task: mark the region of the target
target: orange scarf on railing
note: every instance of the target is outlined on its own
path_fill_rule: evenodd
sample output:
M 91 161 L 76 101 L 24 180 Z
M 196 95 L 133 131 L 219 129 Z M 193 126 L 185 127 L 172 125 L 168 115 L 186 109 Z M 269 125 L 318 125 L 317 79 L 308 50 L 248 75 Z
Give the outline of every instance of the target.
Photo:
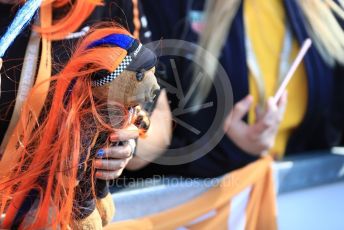
M 277 230 L 277 216 L 275 200 L 275 191 L 272 170 L 272 160 L 269 156 L 255 162 L 243 168 L 232 172 L 224 176 L 219 185 L 216 186 L 197 197 L 181 205 L 169 209 L 159 213 L 140 218 L 116 222 L 106 227 L 107 230 L 118 229 L 125 230 L 130 229 L 153 230 L 161 230 L 184 229 L 192 230 L 227 229 L 268 230 Z M 140 202 L 133 204 L 133 208 L 141 203 Z

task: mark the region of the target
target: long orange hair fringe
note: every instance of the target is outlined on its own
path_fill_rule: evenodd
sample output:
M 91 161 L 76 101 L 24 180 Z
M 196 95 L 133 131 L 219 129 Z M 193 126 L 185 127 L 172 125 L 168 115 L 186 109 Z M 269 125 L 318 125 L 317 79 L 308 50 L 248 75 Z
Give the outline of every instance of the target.
M 86 122 L 82 120 L 90 116 L 96 122 L 96 133 L 104 131 L 110 132 L 114 130 L 103 118 L 98 109 L 101 105 L 94 99 L 91 86 L 90 75 L 95 72 L 104 69 L 112 72 L 128 53 L 119 47 L 100 47 L 87 49 L 88 45 L 92 42 L 110 34 L 130 34 L 125 30 L 117 26 L 94 28 L 78 44 L 70 60 L 61 72 L 49 80 L 52 86 L 48 105 L 42 113 L 46 114 L 38 120 L 34 132 L 25 129 L 15 154 L 21 157 L 15 165 L 8 165 L 11 169 L 9 174 L 0 179 L 0 215 L 6 214 L 1 228 L 9 228 L 17 213 L 19 208 L 32 188 L 39 192 L 38 203 L 31 225 L 28 229 L 38 229 L 47 227 L 67 229 L 73 217 L 72 211 L 75 185 L 77 184 L 77 173 L 80 155 L 88 151 L 81 143 L 88 128 L 83 126 Z M 29 98 L 23 107 L 20 121 L 25 123 L 29 119 L 33 119 L 30 115 Z M 124 108 L 118 105 L 119 109 L 124 116 L 119 118 L 124 121 L 128 118 Z M 35 94 L 40 85 L 36 85 L 30 92 L 28 96 Z M 69 96 L 67 102 L 65 99 L 67 91 Z M 73 90 L 69 89 L 73 81 Z M 92 163 L 92 159 L 85 162 Z
M 50 27 L 42 27 L 36 26 L 35 29 L 44 36 L 52 40 L 59 40 L 63 38 L 70 33 L 75 32 L 90 15 L 94 11 L 95 7 L 103 5 L 103 0 L 73 0 L 75 1 L 67 0 L 43 0 L 42 6 L 50 5 L 53 9 L 57 10 L 61 8 L 69 8 L 68 12 L 60 18 L 54 21 Z
M 39 26 L 35 26 L 34 29 L 45 37 L 51 40 L 59 40 L 63 39 L 67 35 L 76 31 L 84 22 L 91 14 L 97 6 L 103 6 L 104 4 L 103 0 L 43 0 L 42 6 L 46 6 L 50 5 L 53 9 L 58 10 L 62 8 L 69 8 L 66 14 L 62 16 L 58 19 L 54 21 L 52 25 L 48 27 Z M 138 39 L 141 27 L 141 23 L 139 17 L 139 6 L 138 0 L 132 0 L 133 12 L 133 19 L 134 29 L 133 33 L 134 37 Z M 20 2 L 24 4 L 25 0 L 22 0 Z M 44 17 L 40 20 L 46 20 Z

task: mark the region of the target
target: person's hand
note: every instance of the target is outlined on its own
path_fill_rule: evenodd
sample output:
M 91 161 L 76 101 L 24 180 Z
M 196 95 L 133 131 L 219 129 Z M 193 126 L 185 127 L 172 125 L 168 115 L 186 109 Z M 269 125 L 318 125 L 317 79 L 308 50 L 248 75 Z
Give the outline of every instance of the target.
M 224 130 L 228 137 L 240 148 L 247 153 L 257 156 L 267 153 L 267 151 L 273 147 L 276 135 L 280 124 L 284 117 L 284 114 L 287 102 L 287 93 L 285 92 L 279 101 L 275 104 L 272 97 L 267 101 L 266 110 L 261 114 L 257 114 L 257 118 L 255 124 L 249 125 L 241 119 L 248 113 L 252 104 L 253 100 L 252 96 L 247 96 L 236 104 L 226 119 L 224 126 Z
M 96 179 L 110 180 L 118 178 L 122 173 L 123 170 L 131 159 L 133 154 L 135 150 L 135 140 L 139 135 L 138 129 L 134 125 L 130 125 L 125 129 L 119 130 L 114 133 L 110 135 L 111 142 L 117 142 L 121 141 L 124 145 L 110 147 L 105 149 L 98 150 L 97 154 L 97 158 L 95 162 L 95 168 L 97 169 L 96 174 Z

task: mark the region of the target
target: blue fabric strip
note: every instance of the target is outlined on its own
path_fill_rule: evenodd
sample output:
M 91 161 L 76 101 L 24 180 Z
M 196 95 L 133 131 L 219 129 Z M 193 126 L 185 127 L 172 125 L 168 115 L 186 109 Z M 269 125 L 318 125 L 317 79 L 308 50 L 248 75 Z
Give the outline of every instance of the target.
M 92 48 L 103 45 L 114 45 L 122 48 L 126 50 L 128 50 L 131 46 L 133 43 L 135 39 L 133 37 L 123 34 L 112 34 L 93 42 L 88 46 L 88 48 Z
M 35 13 L 41 4 L 42 0 L 30 0 L 32 1 L 27 1 L 24 6 L 20 8 L 15 17 L 13 21 L 9 27 L 6 32 L 0 40 L 0 57 L 2 58 L 9 47 L 15 39 L 26 27 L 29 24 Z

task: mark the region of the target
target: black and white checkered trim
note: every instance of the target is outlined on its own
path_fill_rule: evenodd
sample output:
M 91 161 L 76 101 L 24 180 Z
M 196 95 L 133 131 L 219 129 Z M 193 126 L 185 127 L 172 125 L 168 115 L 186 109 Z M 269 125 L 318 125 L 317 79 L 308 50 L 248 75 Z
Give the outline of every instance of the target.
M 118 67 L 111 73 L 105 77 L 101 78 L 102 79 L 97 79 L 92 81 L 92 86 L 95 87 L 103 86 L 104 85 L 111 82 L 123 72 L 129 65 L 132 61 L 132 57 L 129 55 L 127 55 L 122 61 Z

